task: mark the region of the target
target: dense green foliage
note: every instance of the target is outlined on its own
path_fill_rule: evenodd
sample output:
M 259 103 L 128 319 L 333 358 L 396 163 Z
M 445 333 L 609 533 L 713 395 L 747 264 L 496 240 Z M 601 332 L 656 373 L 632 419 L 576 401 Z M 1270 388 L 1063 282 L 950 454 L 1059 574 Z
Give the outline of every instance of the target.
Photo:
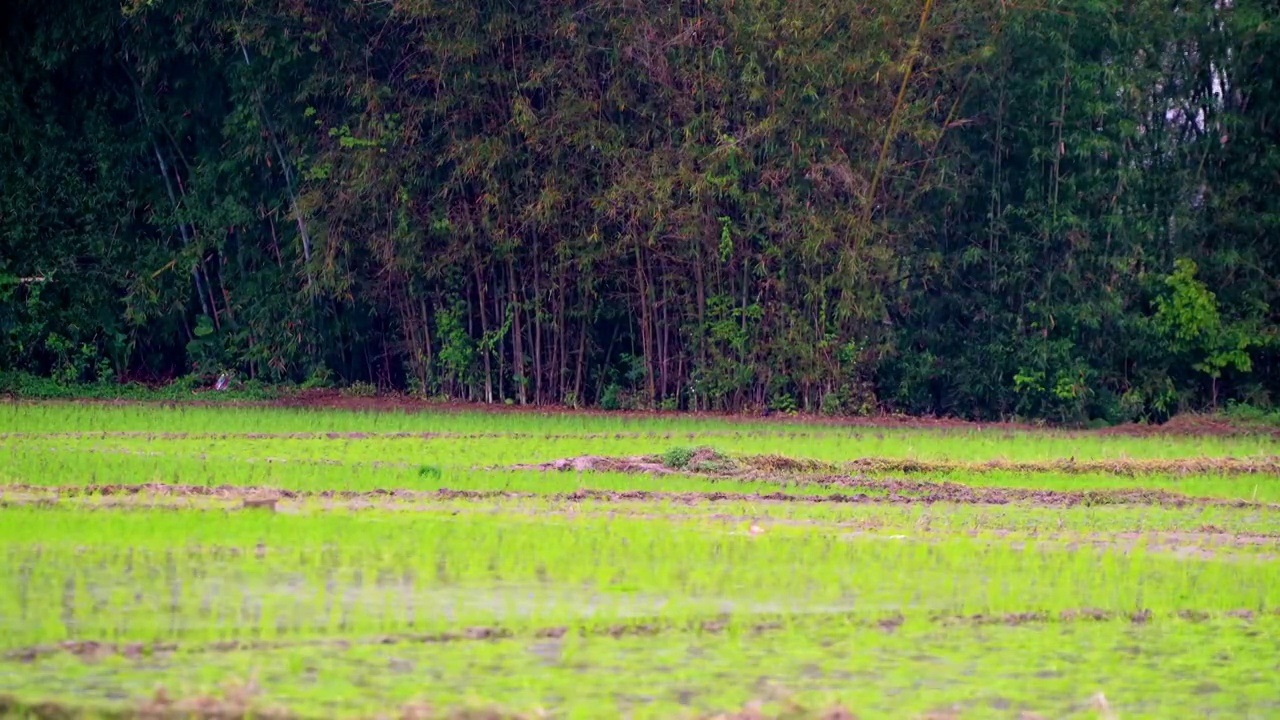
M 761 406 L 848 414 L 885 409 L 982 417 L 1017 415 L 1064 421 L 1153 417 L 1234 398 L 1265 407 L 1280 386 L 1280 63 L 1280 7 L 1272 0 L 1171 0 L 929 3 L 738 0 L 658 4 L 491 2 L 284 3 L 136 0 L 127 3 L 14 0 L 0 9 L 0 366 L 50 376 L 66 383 L 235 371 L 265 381 L 359 381 L 462 400 L 709 409 Z

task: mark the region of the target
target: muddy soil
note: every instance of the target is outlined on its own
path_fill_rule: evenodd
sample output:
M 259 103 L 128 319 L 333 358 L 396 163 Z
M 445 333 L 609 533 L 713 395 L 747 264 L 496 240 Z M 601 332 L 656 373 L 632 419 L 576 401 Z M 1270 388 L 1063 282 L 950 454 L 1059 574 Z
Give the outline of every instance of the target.
M 152 699 L 137 705 L 107 708 L 82 706 L 65 700 L 29 702 L 7 695 L 0 695 L 0 717 L 28 718 L 32 720 L 203 720 L 242 720 L 246 718 L 258 718 L 262 720 L 298 720 L 303 717 L 283 707 L 262 707 L 256 698 L 256 688 L 247 686 L 219 697 L 211 696 L 172 697 L 164 688 L 158 689 Z M 376 716 L 380 718 L 398 718 L 402 720 L 530 720 L 537 717 L 494 709 L 463 709 L 439 711 L 428 705 L 405 705 L 399 712 L 391 710 Z
M 0 507 L 86 507 L 96 510 L 129 510 L 171 511 L 179 510 L 270 511 L 292 514 L 311 512 L 379 510 L 397 512 L 469 513 L 489 511 L 454 504 L 437 496 L 406 498 L 382 496 L 374 498 L 302 498 L 286 499 L 270 496 L 121 495 L 105 497 L 69 496 L 59 498 L 47 495 L 9 493 L 0 503 Z M 1126 551 L 1140 547 L 1147 552 L 1158 552 L 1187 558 L 1214 559 L 1244 548 L 1274 552 L 1250 552 L 1246 557 L 1251 560 L 1268 560 L 1280 557 L 1280 534 L 1229 533 L 1208 524 L 1194 530 L 1174 531 L 1119 530 L 1108 532 L 1033 532 L 986 528 L 959 532 L 967 537 L 1019 543 L 1031 543 L 1072 550 L 1085 547 Z M 580 500 L 562 496 L 560 507 L 543 505 L 525 508 L 513 504 L 503 508 L 504 513 L 542 517 L 577 518 L 624 518 L 663 522 L 714 522 L 730 524 L 760 523 L 762 533 L 772 526 L 817 528 L 826 531 L 846 531 L 839 537 L 853 540 L 886 538 L 933 542 L 953 535 L 947 529 L 935 535 L 928 525 L 918 525 L 907 535 L 886 535 L 883 521 L 874 517 L 827 520 L 770 517 L 762 521 L 758 516 L 717 512 L 665 514 L 646 511 L 642 505 L 628 506 L 581 507 Z M 528 498 L 490 498 L 501 500 Z
M 646 456 L 623 457 L 579 456 L 542 463 L 530 464 L 520 464 L 494 469 L 549 471 L 606 472 L 665 475 L 669 474 L 684 474 L 681 470 L 667 467 L 659 458 Z
M 949 472 L 995 472 L 1135 475 L 1156 474 L 1191 475 L 1216 474 L 1267 474 L 1280 475 L 1280 456 L 1256 459 L 1216 458 L 1075 460 L 1069 459 L 1045 461 L 1016 461 L 994 460 L 982 462 L 923 461 L 875 458 L 860 459 L 844 464 L 844 469 L 856 472 L 944 473 Z
M 284 640 L 215 641 L 204 643 L 152 642 L 118 643 L 90 641 L 72 641 L 14 649 L 5 653 L 4 658 L 11 661 L 30 662 L 61 652 L 91 659 L 118 656 L 137 658 L 161 656 L 180 651 L 185 653 L 258 651 L 302 647 L 320 647 L 341 650 L 357 645 L 427 644 L 514 639 L 543 639 L 570 636 L 615 638 L 685 632 L 720 633 L 730 628 L 731 615 L 722 615 L 712 619 L 679 621 L 659 616 L 635 619 L 624 623 L 587 623 L 573 626 L 559 625 L 519 631 L 503 626 L 477 626 L 449 632 L 384 634 L 351 639 L 319 638 Z M 1090 608 L 1078 608 L 1058 612 L 1036 611 L 996 614 L 961 614 L 938 612 L 906 616 L 900 613 L 858 616 L 847 613 L 824 613 L 804 616 L 805 623 L 834 623 L 844 626 L 874 627 L 891 631 L 908 622 L 950 625 L 1003 625 L 1010 626 L 1057 623 L 1127 621 L 1140 624 L 1158 620 L 1171 621 L 1174 616 L 1158 616 L 1147 610 L 1122 613 Z M 1196 622 L 1231 618 L 1252 622 L 1259 613 L 1245 609 L 1227 611 L 1183 610 L 1175 616 L 1181 620 Z M 784 629 L 791 625 L 785 616 L 765 615 L 746 626 L 747 631 L 759 634 Z
M 1042 473 L 1069 475 L 1097 474 L 1132 478 L 1149 475 L 1181 476 L 1280 476 L 1280 456 L 1252 459 L 1222 458 L 1201 458 L 1144 460 L 1122 459 L 1091 461 L 1064 460 L 1019 462 L 996 460 L 981 462 L 930 461 L 868 457 L 839 464 L 774 455 L 730 457 L 713 451 L 695 455 L 684 468 L 672 468 L 659 456 L 578 456 L 545 462 L 469 468 L 489 472 L 516 471 L 558 472 L 606 472 L 656 476 L 678 474 L 714 482 L 723 481 L 836 486 L 855 486 L 865 474 L 939 475 L 953 473 L 984 473 L 1001 472 L 1031 475 Z M 215 460 L 231 462 L 362 467 L 405 470 L 420 467 L 414 463 L 371 460 L 352 463 L 335 458 L 214 455 Z M 208 461 L 209 453 L 177 453 L 118 447 L 67 448 L 47 446 L 40 451 L 87 453 L 149 457 L 181 457 Z
M 904 479 L 879 480 L 865 479 L 842 479 L 840 488 L 852 491 L 815 495 L 781 492 L 756 493 L 578 490 L 567 493 L 539 493 L 493 490 L 476 491 L 443 489 L 436 491 L 385 490 L 360 491 L 294 491 L 265 487 L 184 485 L 180 484 L 108 484 L 52 487 L 21 484 L 0 485 L 0 492 L 17 492 L 53 501 L 63 497 L 166 496 L 200 496 L 229 500 L 283 500 L 310 498 L 380 501 L 391 500 L 468 500 L 533 498 L 557 501 L 664 502 L 690 504 L 723 502 L 804 503 L 932 504 L 937 503 L 994 505 L 1023 504 L 1053 507 L 1116 505 L 1147 505 L 1177 508 L 1207 506 L 1280 510 L 1280 506 L 1235 499 L 1193 497 L 1167 490 L 1127 489 L 1072 491 L 972 487 L 950 482 L 934 483 Z
M 907 459 L 867 457 L 839 464 L 774 455 L 730 457 L 718 456 L 714 465 L 699 465 L 695 457 L 686 470 L 671 469 L 655 456 L 608 457 L 600 456 L 581 456 L 534 464 L 520 464 L 495 469 L 662 474 L 678 472 L 714 477 L 764 481 L 789 479 L 778 474 L 824 472 L 930 474 L 961 472 L 983 473 L 994 472 L 1082 474 L 1102 474 L 1132 476 L 1155 474 L 1182 475 L 1280 475 L 1280 457 L 1246 459 L 1228 458 L 1142 459 L 1022 461 L 993 460 L 981 462 L 932 461 Z
M 223 696 L 172 697 L 162 688 L 157 690 L 153 699 L 133 707 L 92 710 L 60 700 L 34 703 L 24 702 L 12 696 L 0 695 L 0 717 L 17 717 L 38 720 L 70 720 L 77 718 L 124 720 L 239 720 L 250 717 L 265 720 L 294 720 L 302 717 L 283 707 L 262 707 L 255 697 L 256 687 L 246 686 Z M 530 714 L 517 713 L 498 707 L 484 707 L 471 703 L 467 707 L 439 710 L 429 705 L 412 703 L 398 709 L 390 708 L 374 717 L 386 719 L 413 720 L 541 720 L 548 716 L 543 710 Z M 857 720 L 858 716 L 838 705 L 826 709 L 810 710 L 791 702 L 788 706 L 786 717 L 816 720 Z M 771 716 L 758 709 L 764 703 L 752 701 L 739 711 L 684 715 L 692 720 L 768 720 Z M 958 714 L 933 714 L 921 716 L 921 720 L 959 720 Z M 1024 712 L 1016 720 L 1045 720 L 1039 716 Z

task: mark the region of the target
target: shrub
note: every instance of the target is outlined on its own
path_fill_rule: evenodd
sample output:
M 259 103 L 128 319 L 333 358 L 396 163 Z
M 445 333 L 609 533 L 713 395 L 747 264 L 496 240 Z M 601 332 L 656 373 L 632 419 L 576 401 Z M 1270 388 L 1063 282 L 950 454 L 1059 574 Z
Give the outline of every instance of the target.
M 603 391 L 599 403 L 601 409 L 607 411 L 614 411 L 622 409 L 621 388 L 616 384 L 609 384 Z
M 662 462 L 666 467 L 674 469 L 685 469 L 696 452 L 696 448 L 684 447 L 673 447 L 664 452 L 662 458 Z
M 678 446 L 669 449 L 662 455 L 662 461 L 665 466 L 672 469 L 711 473 L 726 472 L 735 469 L 735 464 L 732 459 L 723 453 L 711 447 L 701 446 L 691 448 Z

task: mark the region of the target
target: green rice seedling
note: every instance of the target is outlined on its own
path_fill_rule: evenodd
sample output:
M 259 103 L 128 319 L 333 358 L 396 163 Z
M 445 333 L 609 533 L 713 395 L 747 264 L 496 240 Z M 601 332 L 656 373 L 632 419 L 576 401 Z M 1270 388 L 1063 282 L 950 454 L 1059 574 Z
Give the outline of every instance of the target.
M 657 522 L 670 521 L 776 522 L 840 533 L 858 532 L 936 536 L 982 533 L 1019 537 L 1161 533 L 1185 535 L 1193 544 L 1197 538 L 1230 551 L 1237 549 L 1266 551 L 1280 543 L 1280 511 L 1222 506 L 1079 506 L 1066 508 L 1020 505 L 774 503 L 728 498 L 713 502 L 687 502 L 682 500 L 660 499 L 641 503 L 603 498 L 577 499 L 533 495 L 528 497 L 497 499 L 429 499 L 409 503 L 404 511 L 552 516 L 560 515 L 633 517 Z M 303 504 L 299 511 L 322 511 L 318 504 Z
M 1089 716 L 1091 704 L 1105 698 L 1107 710 L 1123 717 L 1160 718 L 1189 715 L 1268 716 L 1275 710 L 1267 639 L 1280 629 L 1273 618 L 1132 624 L 1129 620 L 945 625 L 907 622 L 892 628 L 803 621 L 775 631 L 663 632 L 649 635 L 527 638 L 439 643 L 352 644 L 344 647 L 292 645 L 275 649 L 190 653 L 180 651 L 137 658 L 107 658 L 90 663 L 65 653 L 35 662 L 6 664 L 0 678 L 0 691 L 30 703 L 74 696 L 87 706 L 107 711 L 151 702 L 160 686 L 173 701 L 204 697 L 233 702 L 240 699 L 258 711 L 285 708 L 301 716 L 367 716 L 417 706 L 446 711 L 480 707 L 530 714 L 552 708 L 565 717 L 623 716 L 661 718 L 731 712 L 754 706 L 771 716 L 787 711 L 813 718 L 838 705 L 870 718 L 917 717 L 944 709 L 968 716 L 1016 717 L 1026 712 L 1048 717 Z M 242 699 L 236 691 L 251 679 L 257 692 Z
M 16 647 L 68 640 L 152 641 L 400 631 L 522 621 L 532 613 L 546 622 L 591 616 L 615 619 L 661 611 L 662 615 L 781 612 L 941 612 L 959 614 L 1065 610 L 1084 606 L 1123 613 L 1144 608 L 1163 613 L 1202 608 L 1267 610 L 1275 576 L 1263 563 L 1192 561 L 1139 553 L 1140 541 L 1123 550 L 999 544 L 956 535 L 937 543 L 888 542 L 776 525 L 761 537 L 720 523 L 666 525 L 621 518 L 448 517 L 377 513 L 300 516 L 177 511 L 165 515 L 84 511 L 9 509 L 0 534 L 6 552 L 0 572 L 5 641 Z M 59 596 L 59 604 L 36 600 Z
M 894 475 L 851 476 L 827 473 L 735 474 L 734 478 L 714 477 L 724 472 L 723 465 L 692 476 L 588 472 L 574 473 L 480 468 L 463 457 L 435 455 L 439 463 L 368 459 L 369 454 L 347 459 L 287 457 L 285 452 L 259 456 L 235 456 L 223 448 L 176 454 L 166 446 L 157 450 L 79 447 L 51 447 L 24 440 L 0 448 L 7 461 L 0 471 L 0 481 L 11 484 L 58 486 L 163 483 L 178 485 L 264 487 L 303 491 L 335 490 L 354 491 L 394 488 L 409 490 L 459 489 L 563 492 L 577 488 L 616 490 L 642 489 L 661 491 L 762 493 L 779 490 L 814 495 L 854 492 L 876 494 L 895 486 Z M 1065 492 L 1136 489 L 1169 491 L 1195 497 L 1247 500 L 1254 503 L 1280 502 L 1280 479 L 1269 475 L 1232 476 L 1209 474 L 1127 476 L 1104 474 L 989 472 L 950 472 L 926 479 L 958 483 L 969 487 L 1039 489 Z
M 285 446 L 308 457 L 327 457 L 335 440 L 361 440 L 390 444 L 379 452 L 412 452 L 426 437 L 392 437 L 401 433 L 445 433 L 443 440 L 482 446 L 463 455 L 475 455 L 475 462 L 499 462 L 512 457 L 501 450 L 513 441 L 541 441 L 528 447 L 546 446 L 546 452 L 515 458 L 512 462 L 537 462 L 580 454 L 622 455 L 652 453 L 675 443 L 697 445 L 705 438 L 727 453 L 775 454 L 834 461 L 873 457 L 963 461 L 1039 461 L 1074 458 L 1078 460 L 1272 456 L 1280 453 L 1280 440 L 1268 435 L 1232 437 L 1133 437 L 1044 432 L 1012 432 L 1001 429 L 930 430 L 755 424 L 667 416 L 648 418 L 564 414 L 424 413 L 364 413 L 256 408 L 177 407 L 54 403 L 0 405 L 0 433 L 92 433 L 125 447 L 135 442 L 152 444 L 175 432 L 190 435 L 173 441 L 227 441 L 233 446 L 289 439 Z M 337 434 L 349 437 L 289 438 L 294 433 Z M 103 437 L 102 433 L 143 433 L 133 438 Z
M 959 471 L 930 476 L 932 480 L 953 482 L 976 487 L 1022 488 L 1069 491 L 1138 489 L 1151 490 L 1168 490 L 1195 497 L 1248 500 L 1257 503 L 1280 503 L 1280 475 L 1226 475 L 1210 473 L 1178 474 L 1157 474 L 1136 476 L 1116 475 L 1104 473 L 1070 474 L 1048 472 L 1034 473 L 1004 472 L 967 472 Z
M 359 413 L 250 408 L 67 405 L 0 406 L 0 699 L 16 708 L 74 695 L 81 710 L 217 708 L 240 714 L 285 709 L 302 715 L 351 716 L 488 708 L 571 717 L 704 715 L 758 706 L 766 714 L 844 706 L 862 717 L 899 717 L 944 710 L 969 716 L 1078 713 L 1098 696 L 1124 717 L 1166 717 L 1172 712 L 1267 715 L 1265 644 L 1274 630 L 1280 523 L 1274 474 L 1214 471 L 1244 457 L 1262 468 L 1278 446 L 1272 437 L 1188 438 L 790 425 L 669 417 L 456 413 Z M 1190 459 L 1195 473 L 1162 470 L 1170 459 Z

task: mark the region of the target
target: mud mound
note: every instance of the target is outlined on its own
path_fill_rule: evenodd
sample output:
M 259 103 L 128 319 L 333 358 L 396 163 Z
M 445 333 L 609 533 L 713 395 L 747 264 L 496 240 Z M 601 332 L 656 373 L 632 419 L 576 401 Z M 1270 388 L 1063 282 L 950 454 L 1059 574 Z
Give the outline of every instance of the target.
M 697 473 L 720 475 L 737 473 L 740 469 L 734 459 L 710 446 L 700 446 L 696 447 L 673 447 L 664 452 L 661 459 L 663 464 L 667 467 L 676 470 L 684 470 Z
M 729 631 L 733 618 L 728 613 L 708 618 L 675 619 L 662 616 L 636 617 L 624 623 L 595 622 L 587 621 L 572 627 L 563 625 L 516 629 L 502 626 L 478 626 L 431 634 L 381 634 L 359 639 L 299 639 L 186 642 L 121 643 L 88 641 L 70 641 L 19 648 L 3 653 L 6 659 L 26 662 L 61 653 L 93 659 L 116 656 L 133 658 L 159 656 L 180 651 L 188 653 L 220 653 L 270 650 L 295 647 L 311 647 L 344 650 L 356 645 L 432 644 L 519 638 L 603 637 L 650 636 L 669 633 L 692 632 L 716 634 Z M 1041 610 L 987 614 L 964 614 L 941 612 L 914 615 L 841 612 L 814 614 L 806 617 L 806 622 L 831 623 L 840 627 L 854 626 L 871 627 L 892 631 L 909 622 L 948 625 L 1018 625 L 1060 623 L 1125 621 L 1140 623 L 1159 621 L 1203 622 L 1215 619 L 1234 618 L 1248 622 L 1260 614 L 1250 610 L 1181 610 L 1176 613 L 1155 614 L 1148 610 L 1117 612 L 1094 608 L 1078 608 L 1053 612 Z M 756 634 L 785 630 L 789 625 L 787 615 L 758 615 L 742 628 Z
M 648 456 L 617 457 L 585 456 L 566 458 L 544 463 L 508 466 L 504 469 L 657 474 L 683 473 L 710 477 L 765 481 L 772 479 L 791 481 L 787 476 L 840 471 L 861 474 L 940 474 L 958 472 L 982 473 L 993 472 L 1081 474 L 1099 474 L 1133 476 L 1157 474 L 1176 475 L 1280 475 L 1280 457 L 1242 459 L 1230 458 L 1144 459 L 1018 461 L 996 460 L 981 462 L 934 461 L 896 458 L 860 458 L 839 466 L 821 461 L 777 455 L 730 457 L 710 448 L 673 448 L 660 457 Z
M 598 472 L 611 472 L 645 474 L 673 474 L 681 471 L 666 466 L 661 459 L 647 456 L 619 457 L 589 456 L 578 456 L 534 464 L 520 464 L 506 467 L 506 469 L 516 470 Z
M 671 474 L 678 473 L 720 476 L 733 476 L 745 470 L 736 460 L 710 447 L 685 448 L 677 447 L 669 450 L 661 456 L 642 456 L 614 457 L 585 455 L 532 464 L 518 464 L 499 469 L 518 470 L 595 472 L 610 472 L 648 474 Z
M 844 464 L 845 469 L 853 472 L 874 473 L 938 474 L 952 472 L 1009 472 L 1024 473 L 1103 474 L 1133 476 L 1153 474 L 1189 475 L 1218 474 L 1242 475 L 1255 474 L 1280 474 L 1280 458 L 1275 457 L 1243 459 L 1220 458 L 1075 460 L 1067 459 L 1043 461 L 1017 461 L 995 460 L 980 462 L 935 461 L 887 458 L 863 458 Z
M 743 462 L 751 468 L 758 471 L 792 473 L 806 473 L 832 471 L 837 468 L 832 464 L 816 460 L 801 458 L 792 458 L 780 455 L 757 455 L 745 458 Z

